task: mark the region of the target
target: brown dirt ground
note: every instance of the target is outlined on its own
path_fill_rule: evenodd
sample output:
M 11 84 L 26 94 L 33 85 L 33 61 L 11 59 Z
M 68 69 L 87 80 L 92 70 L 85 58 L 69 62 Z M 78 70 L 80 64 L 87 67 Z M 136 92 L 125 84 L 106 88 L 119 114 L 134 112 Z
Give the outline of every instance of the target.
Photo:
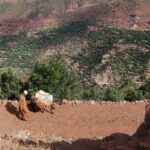
M 1 119 L 0 128 L 0 134 L 10 134 L 22 130 L 27 130 L 31 132 L 38 133 L 43 133 L 46 135 L 52 135 L 61 136 L 67 138 L 76 138 L 74 139 L 83 138 L 98 138 L 102 136 L 106 136 L 115 133 L 120 133 L 131 134 L 135 132 L 138 127 L 144 120 L 145 108 L 146 103 L 132 104 L 127 103 L 123 105 L 117 104 L 92 105 L 84 104 L 76 106 L 68 106 L 66 105 L 58 107 L 54 110 L 54 114 L 50 114 L 47 112 L 42 113 L 40 112 L 34 113 L 30 112 L 28 116 L 28 121 L 21 121 L 17 118 L 15 114 L 17 110 L 13 105 L 6 106 L 0 105 L 0 121 Z

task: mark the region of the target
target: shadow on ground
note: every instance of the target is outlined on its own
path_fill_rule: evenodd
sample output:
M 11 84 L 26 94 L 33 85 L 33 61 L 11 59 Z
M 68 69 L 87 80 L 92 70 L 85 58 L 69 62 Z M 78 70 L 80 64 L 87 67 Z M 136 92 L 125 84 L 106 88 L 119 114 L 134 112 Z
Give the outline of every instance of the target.
M 97 150 L 101 149 L 101 140 L 96 140 L 84 139 L 80 139 L 73 142 L 74 143 L 69 143 L 65 141 L 57 142 L 52 143 L 51 145 L 51 149 L 54 150 Z
M 18 114 L 18 112 L 17 107 L 16 107 L 10 102 L 8 102 L 5 107 L 6 107 L 6 110 L 11 114 L 17 116 Z
M 52 143 L 51 145 L 51 149 L 54 150 L 102 150 L 109 149 L 115 147 L 122 147 L 126 145 L 130 139 L 130 136 L 129 136 L 125 134 L 119 133 L 115 133 L 111 135 L 107 137 L 106 137 L 102 140 L 97 140 L 85 139 L 81 139 L 77 140 L 72 143 L 64 142 L 66 141 Z
M 50 143 L 51 142 L 38 141 L 38 142 L 31 140 L 25 140 L 27 141 L 21 140 L 19 141 L 19 145 L 27 147 L 30 145 L 31 147 L 31 145 L 35 147 L 41 147 L 43 149 L 60 150 L 110 150 L 110 148 L 122 147 L 122 148 L 126 146 L 129 141 L 130 141 L 131 137 L 125 134 L 119 133 L 115 133 L 111 135 L 107 137 L 106 136 L 103 140 L 97 139 L 98 140 L 86 139 L 79 139 L 72 142 L 63 141 Z

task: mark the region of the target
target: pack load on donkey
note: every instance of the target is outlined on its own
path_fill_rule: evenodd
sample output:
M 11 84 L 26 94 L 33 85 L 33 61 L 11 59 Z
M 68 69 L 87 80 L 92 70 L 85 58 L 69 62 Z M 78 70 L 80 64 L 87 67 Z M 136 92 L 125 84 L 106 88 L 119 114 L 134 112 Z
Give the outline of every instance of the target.
M 53 95 L 52 95 L 49 93 L 45 92 L 41 90 L 37 91 L 33 97 L 33 102 L 36 109 L 36 110 L 40 110 L 41 112 L 48 111 L 48 107 L 49 108 L 49 112 L 52 113 L 53 113 L 52 110 L 55 109 L 53 105 Z

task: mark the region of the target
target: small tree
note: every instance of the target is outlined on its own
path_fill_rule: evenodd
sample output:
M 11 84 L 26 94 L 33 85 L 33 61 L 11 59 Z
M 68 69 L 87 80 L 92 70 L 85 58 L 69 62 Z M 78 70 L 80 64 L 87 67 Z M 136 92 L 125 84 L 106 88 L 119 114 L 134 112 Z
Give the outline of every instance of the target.
M 141 90 L 143 94 L 144 98 L 150 98 L 150 80 L 146 81 L 145 81 L 144 85 L 139 88 L 139 90 Z
M 81 97 L 83 90 L 82 84 L 81 84 L 79 75 L 74 71 L 67 65 L 65 63 L 63 59 L 56 56 L 53 57 L 47 60 L 42 61 L 37 63 L 34 68 L 33 73 L 30 78 L 28 84 L 28 88 L 31 93 L 32 93 L 38 90 L 43 90 L 54 94 L 54 96 L 59 97 L 65 97 L 71 99 L 81 98 Z
M 102 88 L 97 85 L 96 85 L 92 88 L 91 93 L 91 98 L 95 100 L 103 100 L 105 97 L 105 89 Z
M 0 98 L 13 99 L 17 98 L 21 89 L 21 83 L 19 79 L 15 73 L 10 69 L 8 71 L 4 72 L 0 75 Z
M 129 89 L 126 94 L 125 99 L 125 100 L 132 101 L 139 100 L 144 98 L 142 92 L 139 90 L 133 89 Z
M 117 89 L 117 88 L 114 87 L 110 87 L 106 89 L 105 96 L 105 100 L 117 101 L 122 100 L 124 99 L 124 95 L 123 91 Z

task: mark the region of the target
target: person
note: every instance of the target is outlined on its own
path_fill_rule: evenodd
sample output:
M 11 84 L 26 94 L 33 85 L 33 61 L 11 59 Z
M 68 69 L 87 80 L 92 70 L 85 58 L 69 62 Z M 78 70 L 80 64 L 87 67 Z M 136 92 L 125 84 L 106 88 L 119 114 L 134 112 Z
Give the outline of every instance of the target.
M 22 91 L 24 92 L 20 94 L 19 97 L 19 110 L 18 117 L 20 120 L 27 121 L 27 118 L 26 118 L 29 111 L 27 105 L 26 99 L 26 95 L 29 93 L 25 90 L 26 91 Z

